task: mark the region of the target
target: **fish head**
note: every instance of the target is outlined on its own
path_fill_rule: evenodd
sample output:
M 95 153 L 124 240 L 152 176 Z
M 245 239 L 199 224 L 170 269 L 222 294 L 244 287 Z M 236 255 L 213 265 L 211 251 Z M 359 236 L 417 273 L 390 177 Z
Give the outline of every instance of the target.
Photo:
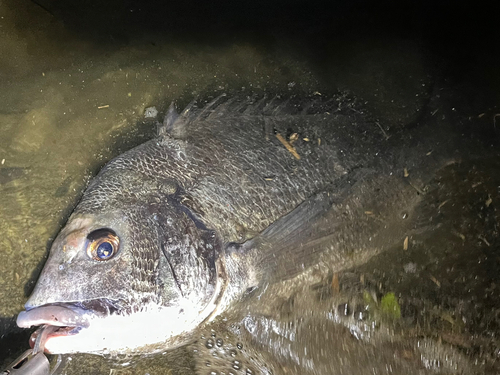
M 43 343 L 47 353 L 128 353 L 161 350 L 181 345 L 190 339 L 192 331 L 211 314 L 215 307 L 220 285 L 217 270 L 218 241 L 214 232 L 206 229 L 182 203 L 175 183 L 150 181 L 143 176 L 101 173 L 88 188 L 79 204 L 53 243 L 48 258 L 33 292 L 25 306 L 26 311 L 20 313 L 16 322 L 21 327 L 44 325 L 61 327 L 52 331 Z

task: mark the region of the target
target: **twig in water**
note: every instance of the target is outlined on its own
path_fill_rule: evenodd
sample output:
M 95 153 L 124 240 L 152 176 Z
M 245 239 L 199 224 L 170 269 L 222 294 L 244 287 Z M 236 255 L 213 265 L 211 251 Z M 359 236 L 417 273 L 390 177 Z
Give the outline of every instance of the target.
M 285 147 L 296 159 L 300 160 L 300 155 L 299 155 L 294 147 L 282 137 L 280 133 L 277 133 L 276 136 L 278 139 Z
M 383 128 L 379 123 L 380 122 L 375 122 L 378 126 L 382 132 L 384 136 L 388 141 L 389 137 L 388 135 Z

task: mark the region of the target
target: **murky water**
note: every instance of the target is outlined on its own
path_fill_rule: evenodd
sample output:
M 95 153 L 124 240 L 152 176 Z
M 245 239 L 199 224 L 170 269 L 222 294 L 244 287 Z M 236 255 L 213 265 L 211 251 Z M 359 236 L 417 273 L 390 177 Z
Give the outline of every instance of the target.
M 334 273 L 322 270 L 248 297 L 241 306 L 198 333 L 194 344 L 154 357 L 105 359 L 84 354 L 64 358 L 65 374 L 230 374 L 365 374 L 369 373 L 442 374 L 498 373 L 500 306 L 498 298 L 500 241 L 499 236 L 500 160 L 498 153 L 499 125 L 495 123 L 498 78 L 484 49 L 473 57 L 447 52 L 410 34 L 353 32 L 356 15 L 373 26 L 373 18 L 340 4 L 338 10 L 314 11 L 310 19 L 302 19 L 299 5 L 277 3 L 270 8 L 258 3 L 240 11 L 227 6 L 223 11 L 192 4 L 173 4 L 170 15 L 163 6 L 155 13 L 152 3 L 107 4 L 48 1 L 32 2 L 0 1 L 0 252 L 0 367 L 6 365 L 27 347 L 29 333 L 15 327 L 15 316 L 21 311 L 39 273 L 53 238 L 65 221 L 89 180 L 108 159 L 154 136 L 155 122 L 144 120 L 144 109 L 154 104 L 162 114 L 173 99 L 181 106 L 196 98 L 210 98 L 228 91 L 327 95 L 339 92 L 350 100 L 355 100 L 382 132 L 426 122 L 460 127 L 469 138 L 489 139 L 482 151 L 458 150 L 451 163 L 428 182 L 414 230 L 397 246 L 389 239 L 386 251 L 359 267 Z M 289 16 L 276 17 L 284 5 L 293 8 Z M 451 56 L 464 58 L 463 64 L 453 65 Z M 482 157 L 470 160 L 469 152 Z

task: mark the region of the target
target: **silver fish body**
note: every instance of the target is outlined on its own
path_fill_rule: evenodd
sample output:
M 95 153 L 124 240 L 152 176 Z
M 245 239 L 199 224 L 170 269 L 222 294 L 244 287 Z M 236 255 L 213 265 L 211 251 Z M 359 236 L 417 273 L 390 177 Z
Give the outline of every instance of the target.
M 362 261 L 375 254 L 377 246 L 356 245 L 355 221 L 349 211 L 363 209 L 352 192 L 376 199 L 376 178 L 402 173 L 403 168 L 431 163 L 420 151 L 429 145 L 413 145 L 397 135 L 389 141 L 377 126 L 348 110 L 337 110 L 337 101 L 260 99 L 222 97 L 200 109 L 190 106 L 179 115 L 171 110 L 157 137 L 111 160 L 91 182 L 67 223 L 53 243 L 49 257 L 35 288 L 18 320 L 21 327 L 45 324 L 61 326 L 45 342 L 46 351 L 55 353 L 151 352 L 184 344 L 191 339 L 191 332 L 233 304 L 245 293 L 272 281 L 291 277 L 328 257 L 340 265 L 359 261 L 351 250 L 355 246 L 364 255 L 357 257 Z M 378 186 L 385 193 L 387 217 L 392 217 L 404 206 L 412 207 L 418 200 L 418 193 L 408 185 L 388 184 Z M 375 231 L 394 231 L 386 224 L 373 227 Z M 282 142 L 276 137 L 278 133 L 294 142 Z M 411 158 L 405 156 L 409 149 L 415 150 Z

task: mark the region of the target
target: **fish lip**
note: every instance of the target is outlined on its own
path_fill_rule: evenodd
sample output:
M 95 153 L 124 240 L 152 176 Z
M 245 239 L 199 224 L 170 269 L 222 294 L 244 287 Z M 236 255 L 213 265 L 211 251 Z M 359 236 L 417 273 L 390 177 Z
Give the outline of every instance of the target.
M 49 303 L 38 306 L 34 306 L 26 305 L 26 311 L 19 312 L 16 322 L 19 328 L 29 328 L 35 326 L 46 326 L 44 330 L 37 329 L 31 336 L 29 340 L 29 345 L 33 349 L 38 338 L 43 351 L 48 354 L 53 354 L 44 346 L 49 340 L 58 337 L 74 336 L 90 327 L 92 320 L 111 315 L 116 313 L 121 314 L 123 311 L 119 303 L 106 299 L 96 299 L 87 301 L 56 303 Z M 43 336 L 39 339 L 40 331 Z
M 83 329 L 88 328 L 90 324 L 89 320 L 90 316 L 89 311 L 81 308 L 72 304 L 47 304 L 35 307 L 26 306 L 26 311 L 19 312 L 16 322 L 19 327 L 24 328 L 29 328 L 33 326 L 50 326 L 50 331 L 41 337 L 41 349 L 48 353 L 44 348 L 46 342 L 52 337 L 76 335 Z M 41 330 L 38 329 L 30 336 L 29 345 L 33 349 Z
M 88 328 L 92 319 L 108 316 L 116 313 L 120 314 L 125 312 L 120 303 L 106 299 L 96 299 L 76 302 L 50 303 L 38 306 L 32 306 L 26 305 L 26 311 L 19 312 L 16 322 L 20 328 L 29 328 L 35 326 L 48 325 L 62 327 Z
M 90 318 L 91 312 L 72 304 L 47 304 L 35 307 L 27 307 L 25 311 L 19 312 L 16 322 L 19 328 L 28 328 L 35 326 L 47 325 L 61 327 L 73 327 L 88 328 L 90 324 L 89 320 Z
M 82 328 L 88 328 L 91 320 L 97 317 L 102 317 L 117 313 L 121 313 L 123 309 L 119 303 L 106 299 L 89 300 L 76 302 L 50 303 L 38 306 L 32 306 L 26 305 L 26 310 L 18 314 L 16 323 L 21 328 L 29 328 L 33 326 L 47 325 L 63 327 L 70 326 Z
M 70 336 L 78 334 L 82 329 L 82 327 L 64 326 L 65 327 L 60 327 L 51 331 L 46 337 L 42 339 L 41 346 L 42 344 L 42 350 L 47 354 L 53 354 L 45 348 L 45 343 L 50 339 L 56 337 L 66 336 Z M 29 341 L 29 346 L 34 349 L 37 339 L 40 333 L 39 329 L 31 334 Z
M 20 328 L 29 328 L 35 326 L 50 326 L 50 330 L 42 339 L 42 348 L 48 340 L 56 337 L 77 335 L 81 331 L 89 328 L 93 319 L 106 316 L 120 311 L 115 302 L 104 299 L 92 300 L 68 303 L 50 303 L 38 306 L 32 306 L 26 305 L 26 311 L 19 312 L 16 322 Z M 40 330 L 36 330 L 30 337 L 29 344 L 33 350 L 37 340 Z M 44 353 L 51 354 L 46 348 Z

